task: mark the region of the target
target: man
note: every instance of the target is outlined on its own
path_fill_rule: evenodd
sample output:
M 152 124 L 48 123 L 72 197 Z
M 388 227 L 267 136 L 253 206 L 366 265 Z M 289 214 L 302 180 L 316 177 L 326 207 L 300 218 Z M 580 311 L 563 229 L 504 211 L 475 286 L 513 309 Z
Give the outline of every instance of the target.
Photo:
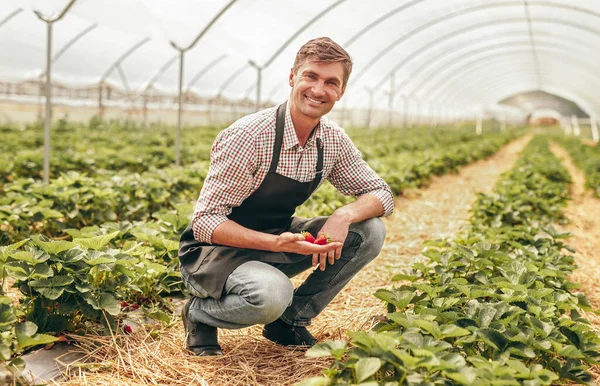
M 195 208 L 191 223 L 181 237 L 179 253 L 182 279 L 192 296 L 181 313 L 187 333 L 186 347 L 197 355 L 223 355 L 217 340 L 217 328 L 241 328 L 264 323 L 263 336 L 277 344 L 293 346 L 313 346 L 317 341 L 306 328 L 358 271 L 379 254 L 385 237 L 385 227 L 379 217 L 393 212 L 393 197 L 387 184 L 370 169 L 343 129 L 324 117 L 343 96 L 352 67 L 352 62 L 347 52 L 329 38 L 316 38 L 300 48 L 289 76 L 291 91 L 289 101 L 278 107 L 267 109 L 240 119 L 218 135 L 211 150 L 211 165 Z M 331 216 L 306 219 L 293 217 L 296 208 L 306 200 L 325 178 L 343 193 L 359 197 L 356 201 L 336 210 Z M 327 234 L 333 241 L 320 246 L 304 241 L 303 231 Z M 289 278 L 312 267 L 318 266 L 298 288 L 294 289 Z

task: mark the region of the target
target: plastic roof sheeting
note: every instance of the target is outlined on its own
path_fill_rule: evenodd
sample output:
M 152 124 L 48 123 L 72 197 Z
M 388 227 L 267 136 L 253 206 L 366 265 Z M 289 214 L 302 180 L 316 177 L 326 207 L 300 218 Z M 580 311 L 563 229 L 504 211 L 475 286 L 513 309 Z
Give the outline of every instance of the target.
M 372 1 L 353 0 L 237 0 L 214 22 L 193 48 L 185 54 L 184 89 L 206 97 L 221 96 L 232 99 L 255 98 L 258 74 L 248 61 L 263 67 L 261 99 L 279 102 L 288 96 L 287 77 L 296 52 L 305 41 L 318 36 L 329 36 L 347 49 L 354 59 L 354 69 L 344 100 L 345 107 L 366 107 L 371 91 L 375 108 L 387 108 L 391 89 L 396 107 L 404 96 L 421 103 L 459 108 L 463 106 L 489 106 L 513 95 L 538 90 L 552 93 L 575 102 L 589 114 L 600 115 L 600 30 L 600 2 L 592 0 L 381 0 Z M 53 80 L 74 87 L 95 85 L 103 81 L 137 95 L 151 87 L 161 92 L 176 94 L 178 85 L 178 57 L 170 41 L 181 47 L 187 47 L 232 0 L 78 0 L 64 17 L 54 25 L 53 54 L 65 50 L 53 63 Z M 1 0 L 0 6 L 0 48 L 0 80 L 16 81 L 40 78 L 45 69 L 46 25 L 34 15 L 34 9 L 49 17 L 58 14 L 68 4 L 68 0 Z

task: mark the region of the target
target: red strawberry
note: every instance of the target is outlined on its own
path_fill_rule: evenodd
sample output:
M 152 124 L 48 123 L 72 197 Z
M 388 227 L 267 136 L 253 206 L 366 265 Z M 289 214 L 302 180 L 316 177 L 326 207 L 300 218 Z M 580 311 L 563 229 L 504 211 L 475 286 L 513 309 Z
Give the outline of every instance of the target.
M 124 327 L 124 331 L 127 333 L 132 333 L 133 331 L 131 327 L 132 326 L 126 325 Z
M 303 235 L 304 239 L 304 241 L 312 243 L 316 242 L 314 237 L 311 233 L 306 231 L 302 231 L 301 234 Z
M 133 310 L 137 310 L 139 307 L 140 306 L 136 303 L 133 303 L 135 304 L 131 304 L 133 305 L 131 306 Z
M 320 232 L 314 242 L 314 244 L 323 245 L 325 245 L 331 242 L 332 240 L 330 236 L 323 232 Z
M 124 308 L 125 308 L 129 305 L 128 304 L 126 301 L 122 301 L 121 303 L 121 307 Z

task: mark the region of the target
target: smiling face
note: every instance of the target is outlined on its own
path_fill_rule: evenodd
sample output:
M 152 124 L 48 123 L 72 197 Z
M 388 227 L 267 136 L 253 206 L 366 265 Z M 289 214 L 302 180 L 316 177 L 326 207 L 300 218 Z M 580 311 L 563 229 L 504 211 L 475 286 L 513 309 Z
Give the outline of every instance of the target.
M 299 67 L 296 72 L 292 69 L 289 79 L 290 85 L 292 88 L 290 99 L 290 109 L 292 117 L 304 121 L 317 121 L 323 116 L 331 111 L 336 102 L 340 100 L 345 90 L 345 85 L 343 84 L 344 70 L 342 63 L 338 62 L 327 63 L 311 61 L 307 61 Z

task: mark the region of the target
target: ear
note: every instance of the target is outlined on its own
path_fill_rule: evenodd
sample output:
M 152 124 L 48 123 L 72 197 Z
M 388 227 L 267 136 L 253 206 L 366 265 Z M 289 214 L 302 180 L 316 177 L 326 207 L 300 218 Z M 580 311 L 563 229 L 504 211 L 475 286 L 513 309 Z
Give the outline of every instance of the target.
M 289 82 L 290 87 L 294 87 L 294 77 L 295 75 L 293 69 L 294 68 L 290 69 Z

